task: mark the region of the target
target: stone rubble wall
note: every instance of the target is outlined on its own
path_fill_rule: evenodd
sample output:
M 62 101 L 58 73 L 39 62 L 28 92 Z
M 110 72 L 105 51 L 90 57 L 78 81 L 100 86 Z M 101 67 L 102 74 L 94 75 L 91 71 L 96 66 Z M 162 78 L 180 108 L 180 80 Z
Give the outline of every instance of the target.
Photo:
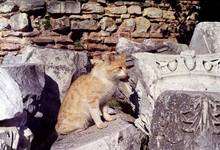
M 185 34 L 193 28 L 197 21 L 199 6 L 199 0 L 180 0 L 175 6 L 170 3 L 163 1 L 156 3 L 156 0 L 127 1 L 85 0 L 74 1 L 42 0 L 0 0 L 0 57 L 3 57 L 10 52 L 17 52 L 25 46 L 30 44 L 35 45 L 45 46 L 49 48 L 80 50 L 88 51 L 94 54 L 94 51 L 114 51 L 117 42 L 119 37 L 124 37 L 141 43 L 144 39 L 149 38 L 159 40 L 167 40 L 176 41 L 181 34 Z

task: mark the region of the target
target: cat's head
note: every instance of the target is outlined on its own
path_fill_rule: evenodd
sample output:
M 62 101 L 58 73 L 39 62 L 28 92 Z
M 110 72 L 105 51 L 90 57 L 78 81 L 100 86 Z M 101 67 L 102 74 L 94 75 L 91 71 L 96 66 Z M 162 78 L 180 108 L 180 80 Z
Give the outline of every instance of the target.
M 98 61 L 96 61 L 95 66 L 95 68 L 101 71 L 107 78 L 114 79 L 124 79 L 128 77 L 127 71 L 126 68 L 126 55 L 119 55 L 109 54 L 104 56 Z

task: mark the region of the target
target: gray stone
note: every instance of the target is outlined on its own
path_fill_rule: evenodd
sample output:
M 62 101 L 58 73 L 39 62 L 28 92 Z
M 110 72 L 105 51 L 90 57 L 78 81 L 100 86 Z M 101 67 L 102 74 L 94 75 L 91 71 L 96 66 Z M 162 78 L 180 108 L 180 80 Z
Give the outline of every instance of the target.
M 136 28 L 135 32 L 139 33 L 143 32 L 147 32 L 149 29 L 151 25 L 150 21 L 147 19 L 143 17 L 136 17 L 135 20 L 136 24 Z
M 131 14 L 135 14 L 139 15 L 142 14 L 141 7 L 137 5 L 133 5 L 129 7 L 128 8 L 128 13 Z
M 113 32 L 113 31 L 117 30 L 117 27 L 114 20 L 113 19 L 108 17 L 105 17 L 101 19 L 100 22 L 101 29 L 109 32 Z
M 43 0 L 13 0 L 16 5 L 19 6 L 20 11 L 22 12 L 26 12 L 31 11 L 40 10 L 45 8 L 45 1 Z
M 39 112 L 37 103 L 41 103 L 41 98 L 42 94 L 45 84 L 45 77 L 44 68 L 42 65 L 30 64 L 15 64 L 11 65 L 4 65 L 0 67 L 5 68 L 3 69 L 7 70 L 8 74 L 13 78 L 18 85 L 22 95 L 22 97 L 24 101 L 24 109 L 30 113 L 36 113 L 38 110 Z
M 88 19 L 88 20 L 79 21 L 73 20 L 71 22 L 71 30 L 86 30 L 93 31 L 97 31 L 100 27 L 97 21 L 92 19 Z
M 161 9 L 153 7 L 147 7 L 149 8 L 145 8 L 143 12 L 143 16 L 146 16 L 150 18 L 162 18 L 163 13 Z
M 62 98 L 69 87 L 72 79 L 75 79 L 80 75 L 87 72 L 86 68 L 89 62 L 86 53 L 80 52 L 76 52 L 65 50 L 60 50 L 60 51 L 48 48 L 43 48 L 27 46 L 23 50 L 21 55 L 16 57 L 21 57 L 19 58 L 21 59 L 17 58 L 17 63 L 25 63 L 23 62 L 31 63 L 35 63 L 45 65 L 45 69 L 46 75 L 50 77 L 52 80 L 56 82 L 59 89 L 60 96 L 62 100 Z M 6 61 L 12 57 L 5 58 L 8 58 L 4 60 L 2 64 L 10 63 L 10 61 Z
M 15 11 L 17 7 L 16 6 L 12 1 L 5 1 L 7 2 L 0 3 L 0 13 L 9 13 Z
M 81 11 L 81 3 L 78 1 L 53 1 L 49 3 L 47 7 L 47 11 L 52 14 L 79 14 Z
M 129 40 L 125 38 L 119 38 L 118 42 L 116 46 L 116 51 L 119 53 L 125 53 L 130 54 L 140 52 L 154 52 L 158 53 L 173 54 L 180 54 L 181 51 L 188 50 L 189 48 L 187 45 L 175 43 L 173 42 L 160 42 L 154 41 L 150 39 L 147 39 L 145 40 L 141 43 L 135 42 L 131 40 Z
M 93 149 L 100 150 L 125 150 L 140 149 L 142 142 L 146 137 L 142 132 L 136 129 L 133 125 L 126 122 L 118 118 L 117 120 L 110 123 L 108 123 L 108 127 L 104 129 L 98 129 L 94 126 L 80 133 L 72 134 L 68 135 L 57 140 L 52 146 L 51 150 L 61 150 L 65 149 L 72 150 L 95 150 Z
M 219 97 L 220 93 L 200 92 L 171 91 L 168 91 L 161 94 L 157 99 L 155 103 L 155 108 L 153 113 L 153 117 L 151 125 L 151 135 L 149 139 L 149 149 L 179 149 L 186 150 L 191 148 L 201 150 L 215 150 L 220 148 L 219 143 L 220 136 L 219 135 L 220 130 L 218 127 L 218 123 L 220 123 L 218 116 L 219 116 L 218 106 L 220 105 Z
M 18 13 L 20 14 L 16 14 L 10 17 L 9 23 L 11 27 L 12 30 L 19 31 L 27 31 L 29 28 L 29 24 L 28 15 L 25 13 Z
M 18 85 L 14 80 L 7 72 L 4 68 L 0 68 L 0 93 L 1 97 L 0 102 L 1 103 L 0 108 L 0 121 L 13 118 L 17 115 L 21 114 L 23 111 L 23 105 L 22 96 Z
M 9 26 L 8 19 L 4 18 L 0 18 L 0 30 L 4 30 L 8 28 Z
M 0 149 L 3 150 L 13 150 L 18 149 L 29 150 L 31 146 L 31 142 L 33 138 L 32 132 L 27 128 L 28 129 L 22 130 L 24 129 L 19 129 L 16 127 L 0 127 Z
M 196 54 L 203 54 L 212 53 L 216 53 L 220 52 L 220 23 L 218 22 L 202 22 L 198 24 L 195 29 L 190 43 L 190 48 L 194 50 L 195 50 Z
M 82 6 L 82 12 L 85 13 L 90 13 L 95 14 L 93 13 L 102 14 L 104 13 L 104 7 L 102 6 L 98 3 L 92 2 L 87 2 L 89 3 L 84 3 Z

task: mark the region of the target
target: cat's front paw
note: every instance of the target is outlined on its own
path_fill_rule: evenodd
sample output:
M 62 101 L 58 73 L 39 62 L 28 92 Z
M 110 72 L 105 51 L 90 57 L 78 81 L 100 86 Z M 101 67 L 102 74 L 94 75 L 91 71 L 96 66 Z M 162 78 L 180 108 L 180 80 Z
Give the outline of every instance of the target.
M 117 119 L 117 116 L 115 115 L 107 115 L 106 117 L 105 115 L 105 120 L 111 122 L 109 121 L 113 121 Z
M 108 127 L 108 124 L 103 122 L 103 123 L 98 124 L 97 127 L 97 128 L 102 129 Z

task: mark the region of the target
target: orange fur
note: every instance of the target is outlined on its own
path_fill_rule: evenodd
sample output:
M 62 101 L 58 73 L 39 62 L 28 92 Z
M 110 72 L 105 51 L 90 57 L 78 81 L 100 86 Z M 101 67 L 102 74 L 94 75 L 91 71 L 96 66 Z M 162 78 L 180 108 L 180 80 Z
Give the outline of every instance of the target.
M 107 109 L 106 102 L 111 98 L 115 91 L 120 80 L 127 77 L 126 69 L 125 64 L 125 56 L 114 56 L 114 61 L 110 55 L 107 59 L 106 56 L 104 61 L 95 63 L 95 64 L 92 70 L 89 74 L 80 76 L 70 87 L 61 105 L 58 116 L 56 127 L 56 131 L 60 134 L 66 134 L 72 131 L 78 131 L 86 129 L 89 125 L 89 123 L 93 120 L 98 128 L 104 128 L 108 126 L 101 120 L 101 116 L 103 116 L 105 120 L 110 121 L 114 120 L 115 116 L 107 114 Z

